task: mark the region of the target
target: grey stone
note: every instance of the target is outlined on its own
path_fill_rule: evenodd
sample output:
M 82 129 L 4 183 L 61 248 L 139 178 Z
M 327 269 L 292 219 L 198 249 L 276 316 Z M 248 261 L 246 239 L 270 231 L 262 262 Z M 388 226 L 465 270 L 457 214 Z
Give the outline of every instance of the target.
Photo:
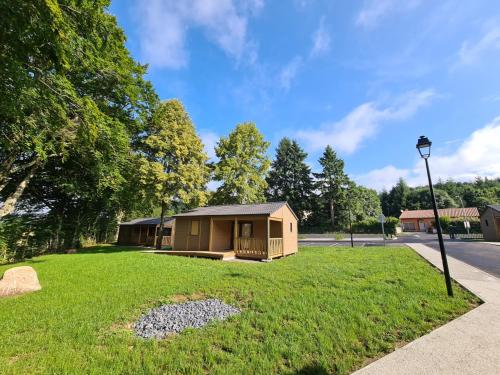
M 187 328 L 199 328 L 204 326 L 213 321 L 217 320 L 221 321 L 226 319 L 233 315 L 240 313 L 239 309 L 232 306 L 228 305 L 217 299 L 209 299 L 205 300 L 185 302 L 180 304 L 168 304 L 152 309 L 146 314 L 141 317 L 134 325 L 134 330 L 137 336 L 144 338 L 154 338 L 161 339 L 172 333 L 178 333 Z

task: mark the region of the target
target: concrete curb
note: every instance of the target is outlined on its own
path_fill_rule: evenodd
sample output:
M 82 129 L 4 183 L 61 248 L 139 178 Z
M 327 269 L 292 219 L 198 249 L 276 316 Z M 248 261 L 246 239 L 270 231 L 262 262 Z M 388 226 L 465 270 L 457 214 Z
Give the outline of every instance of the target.
M 456 259 L 447 257 L 452 278 L 484 301 L 482 305 L 458 318 L 442 326 L 363 368 L 354 373 L 358 375 L 379 374 L 481 374 L 491 374 L 500 373 L 500 280 L 489 274 Z M 406 244 L 411 248 L 436 267 L 442 270 L 440 252 L 422 244 Z

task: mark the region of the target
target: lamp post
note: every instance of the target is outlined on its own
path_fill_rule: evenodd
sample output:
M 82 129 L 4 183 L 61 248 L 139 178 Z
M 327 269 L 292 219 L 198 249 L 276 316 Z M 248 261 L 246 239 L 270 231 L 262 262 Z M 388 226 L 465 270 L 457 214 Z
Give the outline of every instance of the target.
M 445 277 L 448 295 L 452 297 L 453 293 L 450 275 L 448 265 L 446 253 L 443 240 L 442 231 L 433 188 L 429 167 L 428 163 L 428 159 L 430 156 L 430 151 L 432 143 L 427 137 L 421 136 L 418 140 L 416 147 L 419 151 L 420 155 L 425 161 L 426 168 L 429 186 L 433 208 L 441 255 L 443 265 L 443 269 Z

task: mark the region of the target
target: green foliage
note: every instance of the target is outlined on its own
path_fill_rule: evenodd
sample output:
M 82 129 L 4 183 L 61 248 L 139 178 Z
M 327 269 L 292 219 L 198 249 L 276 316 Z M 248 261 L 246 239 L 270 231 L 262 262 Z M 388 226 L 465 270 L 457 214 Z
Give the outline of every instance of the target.
M 270 162 L 266 154 L 269 144 L 258 130 L 254 123 L 243 123 L 237 125 L 235 129 L 230 133 L 228 137 L 222 137 L 219 141 L 215 149 L 218 160 L 214 167 L 214 180 L 221 182 L 212 198 L 212 203 L 219 204 L 243 204 L 264 202 L 267 185 L 265 178 L 269 168 Z
M 408 202 L 408 197 L 410 193 L 411 189 L 404 180 L 403 178 L 400 178 L 397 184 L 388 192 L 382 192 L 381 198 L 382 200 L 381 204 L 384 209 L 384 214 L 387 216 L 392 216 L 399 217 L 402 210 L 406 209 Z
M 4 7 L 6 11 L 0 21 L 0 145 L 0 197 L 6 202 L 0 216 L 11 214 L 16 207 L 24 212 L 32 212 L 46 225 L 37 227 L 37 231 L 49 230 L 45 245 L 54 250 L 79 246 L 82 241 L 108 240 L 113 238 L 119 216 L 136 208 L 137 201 L 131 199 L 131 194 L 137 191 L 138 179 L 133 172 L 137 162 L 135 143 L 144 128 L 157 99 L 150 83 L 142 79 L 147 69 L 133 60 L 125 46 L 125 37 L 114 17 L 106 11 L 109 1 L 29 1 L 14 0 Z
M 350 197 L 350 201 L 351 209 L 353 217 L 353 221 L 362 221 L 366 220 L 370 218 L 378 218 L 382 212 L 381 207 L 380 201 L 377 193 L 375 190 L 366 188 L 365 187 L 353 184 L 351 188 Z
M 467 229 L 465 227 L 464 222 L 464 218 L 447 218 L 443 224 L 443 218 L 440 218 L 440 223 L 441 221 L 442 228 L 445 233 L 467 233 Z M 469 221 L 470 225 L 469 233 L 482 233 L 480 219 L 476 218 L 467 218 L 467 221 Z
M 310 168 L 305 162 L 307 155 L 300 147 L 296 141 L 284 137 L 280 142 L 276 150 L 276 157 L 271 165 L 271 169 L 267 178 L 268 189 L 266 194 L 269 201 L 287 201 L 299 219 L 299 224 L 302 224 L 306 217 L 306 214 L 311 211 L 315 197 L 313 190 L 314 186 Z
M 337 216 L 339 210 L 343 208 L 347 208 L 347 198 L 345 186 L 349 181 L 347 176 L 344 171 L 344 161 L 338 157 L 335 151 L 328 145 L 319 161 L 322 168 L 321 173 L 314 173 L 317 183 L 316 187 L 319 191 L 318 210 L 330 220 L 331 229 L 335 229 L 336 227 L 340 227 Z
M 462 207 L 477 207 L 481 213 L 488 204 L 500 204 L 500 179 L 486 179 L 478 178 L 473 182 L 456 182 L 452 180 L 440 181 L 434 185 L 434 191 L 438 208 Z M 432 203 L 429 190 L 427 186 L 421 186 L 413 188 L 409 187 L 401 178 L 398 183 L 388 192 L 384 190 L 379 196 L 383 211 L 387 215 L 399 216 L 401 210 L 408 209 L 412 210 L 421 209 L 432 209 Z
M 209 171 L 207 164 L 208 157 L 203 149 L 203 145 L 188 114 L 179 100 L 175 99 L 164 102 L 159 105 L 154 114 L 150 125 L 143 136 L 143 147 L 145 155 L 141 161 L 141 179 L 147 191 L 154 196 L 155 200 L 169 209 L 180 203 L 189 206 L 203 206 L 207 203 L 206 185 L 208 181 Z
M 428 209 L 432 209 L 432 202 L 430 193 L 428 187 L 419 187 L 417 188 L 410 189 L 409 193 L 406 198 L 406 208 L 410 210 Z M 438 208 L 445 208 L 458 207 L 457 203 L 448 193 L 448 192 L 439 188 L 435 188 L 434 191 L 436 202 Z
M 353 223 L 353 232 L 357 233 L 361 233 L 382 234 L 381 223 L 375 218 L 369 218 L 362 221 L 357 222 Z M 387 217 L 384 226 L 384 230 L 386 235 L 390 235 L 392 236 L 396 235 L 396 228 L 399 223 L 399 219 L 394 217 Z
M 368 360 L 382 356 L 395 349 L 402 342 L 409 342 L 461 315 L 480 302 L 463 288 L 456 287 L 454 299 L 447 297 L 441 274 L 411 250 L 403 247 L 345 248 L 318 247 L 301 249 L 297 255 L 263 265 L 144 254 L 135 249 L 106 246 L 99 246 L 71 255 L 48 255 L 26 263 L 36 269 L 43 290 L 22 296 L 0 299 L 0 360 L 2 374 L 124 374 L 162 373 L 169 374 L 242 374 L 259 374 L 311 372 L 348 374 L 353 372 Z M 224 322 L 215 322 L 200 329 L 190 329 L 161 341 L 139 339 L 130 330 L 129 326 L 152 307 L 175 301 L 179 296 L 217 298 L 242 309 L 242 313 Z M 0 275 L 9 267 L 0 266 Z

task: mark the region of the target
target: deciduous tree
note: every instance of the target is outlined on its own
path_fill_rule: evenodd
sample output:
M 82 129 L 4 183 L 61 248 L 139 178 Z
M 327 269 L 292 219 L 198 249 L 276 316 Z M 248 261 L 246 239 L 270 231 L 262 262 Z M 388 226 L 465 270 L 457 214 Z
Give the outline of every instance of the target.
M 228 137 L 222 137 L 215 148 L 216 155 L 218 160 L 214 168 L 214 180 L 221 182 L 213 196 L 213 202 L 217 204 L 229 204 L 234 203 L 241 204 L 265 202 L 265 191 L 267 187 L 267 183 L 265 179 L 270 165 L 270 162 L 266 154 L 269 144 L 258 130 L 254 123 L 243 123 L 237 125 L 235 129 L 230 133 Z
M 160 228 L 163 228 L 165 214 L 168 209 L 180 204 L 191 206 L 201 206 L 206 204 L 207 200 L 206 185 L 208 181 L 209 171 L 207 164 L 208 157 L 204 150 L 203 145 L 188 114 L 179 100 L 173 99 L 161 103 L 154 114 L 150 125 L 144 134 L 143 145 L 145 153 L 141 170 L 144 184 L 150 193 L 161 204 Z M 162 230 L 160 230 L 156 247 L 161 248 Z

